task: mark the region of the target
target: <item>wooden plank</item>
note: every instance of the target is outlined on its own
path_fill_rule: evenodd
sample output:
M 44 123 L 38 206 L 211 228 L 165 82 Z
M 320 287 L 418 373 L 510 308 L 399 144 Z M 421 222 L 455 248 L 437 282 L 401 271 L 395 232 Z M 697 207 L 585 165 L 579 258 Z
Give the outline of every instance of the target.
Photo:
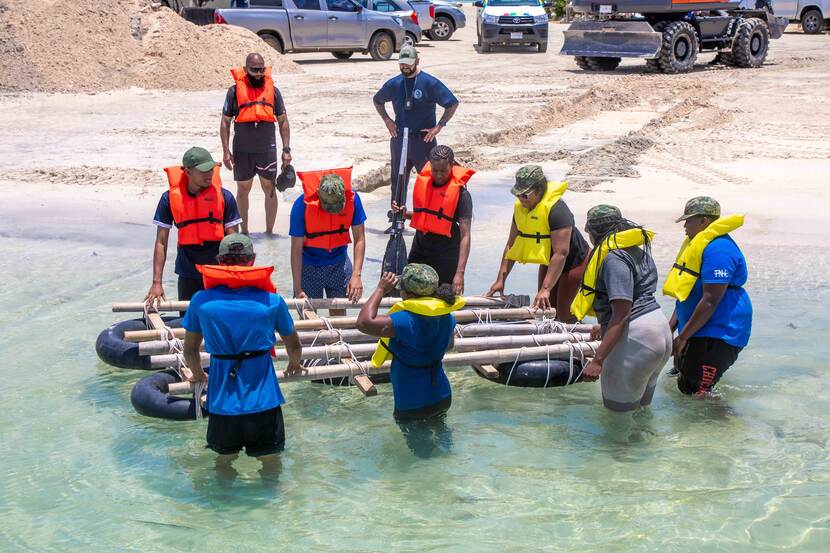
M 155 312 L 146 313 L 146 318 L 150 326 L 155 330 L 161 332 L 165 330 L 166 325 L 159 313 Z M 185 379 L 190 379 L 193 375 L 192 371 L 183 363 L 180 368 L 181 372 Z
M 318 314 L 313 310 L 309 309 L 304 309 L 303 312 L 303 319 L 308 320 L 319 320 L 320 318 Z
M 482 376 L 489 379 L 495 379 L 499 377 L 500 373 L 493 365 L 489 364 L 474 364 L 472 366 L 474 370 Z

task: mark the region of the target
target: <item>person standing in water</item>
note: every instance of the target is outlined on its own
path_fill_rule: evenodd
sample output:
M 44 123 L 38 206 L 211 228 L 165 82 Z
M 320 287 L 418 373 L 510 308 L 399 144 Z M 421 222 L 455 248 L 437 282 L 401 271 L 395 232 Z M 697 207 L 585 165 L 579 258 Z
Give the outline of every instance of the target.
M 599 323 L 592 331 L 592 339 L 603 339 L 593 358 L 583 370 L 582 379 L 588 381 L 600 379 L 604 406 L 613 411 L 629 411 L 651 403 L 659 374 L 670 357 L 672 340 L 669 324 L 654 296 L 658 279 L 657 269 L 650 253 L 650 246 L 653 233 L 625 219 L 618 208 L 608 205 L 598 205 L 588 211 L 585 230 L 594 246 L 580 289 L 572 304 L 571 309 L 576 319 L 581 320 L 587 315 L 595 314 Z
M 391 357 L 391 379 L 394 401 L 394 417 L 401 429 L 411 450 L 420 457 L 429 457 L 436 448 L 446 450 L 450 444 L 449 433 L 445 425 L 445 416 L 451 405 L 452 395 L 450 384 L 442 364 L 444 353 L 454 345 L 455 319 L 452 312 L 464 307 L 464 300 L 455 296 L 449 284 L 439 285 L 438 273 L 430 266 L 419 264 L 407 264 L 399 279 L 391 272 L 383 274 L 377 288 L 363 306 L 358 316 L 357 327 L 361 332 L 381 338 L 371 362 L 377 368 Z M 383 297 L 391 292 L 399 282 L 402 301 L 391 307 L 387 315 L 378 316 L 378 308 Z

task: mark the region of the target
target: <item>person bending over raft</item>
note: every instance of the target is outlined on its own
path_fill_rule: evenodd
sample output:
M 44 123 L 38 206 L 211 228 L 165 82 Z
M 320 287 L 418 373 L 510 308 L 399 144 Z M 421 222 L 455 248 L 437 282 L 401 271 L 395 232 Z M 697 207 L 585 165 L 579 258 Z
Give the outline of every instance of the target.
M 539 264 L 538 291 L 533 303 L 533 308 L 547 309 L 554 303 L 557 318 L 565 322 L 575 322 L 570 313 L 569 307 L 576 293 L 587 263 L 589 246 L 575 225 L 573 214 L 561 198 L 567 187 L 567 183 L 549 183 L 539 165 L 526 165 L 518 170 L 511 192 L 517 199 L 514 205 L 514 214 L 497 278 L 485 295 L 492 296 L 497 293 L 503 293 L 506 279 L 515 262 Z
M 604 406 L 615 411 L 629 411 L 651 403 L 658 376 L 671 355 L 672 337 L 668 322 L 654 297 L 658 279 L 657 269 L 649 251 L 653 233 L 623 218 L 618 208 L 608 205 L 598 205 L 588 211 L 586 229 L 594 246 L 580 289 L 570 309 L 579 321 L 589 314 L 595 314 L 599 322 L 592 332 L 594 338 L 601 335 L 602 341 L 594 357 L 582 373 L 583 380 L 591 381 L 600 378 Z
M 407 264 L 400 277 L 400 293 L 403 301 L 395 304 L 384 317 L 377 314 L 381 299 L 395 288 L 398 278 L 391 272 L 384 273 L 377 287 L 358 314 L 357 327 L 361 332 L 382 338 L 372 359 L 373 366 L 379 367 L 391 356 L 391 379 L 394 401 L 394 417 L 404 433 L 408 445 L 417 456 L 429 456 L 435 447 L 444 448 L 448 445 L 446 429 L 443 425 L 445 415 L 451 404 L 451 386 L 442 365 L 444 353 L 454 345 L 453 334 L 456 322 L 452 312 L 464 307 L 464 300 L 455 297 L 449 284 L 439 285 L 438 275 L 433 268 L 422 264 Z
M 153 222 L 157 227 L 153 258 L 153 281 L 144 301 L 151 306 L 166 298 L 162 281 L 170 230 L 175 225 L 178 230 L 178 241 L 175 271 L 178 276 L 178 300 L 187 301 L 198 291 L 203 289 L 203 281 L 195 265 L 215 263 L 219 243 L 225 235 L 235 233 L 241 220 L 233 194 L 222 187 L 218 164 L 205 148 L 193 147 L 185 151 L 181 166 L 165 167 L 170 189 L 162 194 L 155 212 Z
M 472 199 L 466 185 L 475 172 L 455 163 L 454 152 L 447 146 L 437 146 L 430 151 L 429 160 L 416 180 L 413 192 L 413 211 L 408 212 L 405 206 L 392 205 L 393 211 L 402 211 L 405 217 L 411 220 L 410 225 L 416 232 L 408 259 L 408 263 L 421 263 L 431 266 L 438 274 L 440 283 L 451 283 L 455 294 L 462 295 L 464 291 L 464 277 L 471 244 L 471 223 L 473 208 Z
M 185 327 L 184 353 L 187 366 L 192 370 L 194 382 L 207 381 L 207 406 L 210 413 L 207 431 L 207 447 L 219 454 L 216 463 L 218 471 L 236 475 L 230 465 L 244 446 L 247 455 L 260 459 L 263 466 L 263 476 L 279 469 L 277 454 L 284 448 L 285 438 L 281 406 L 285 401 L 277 381 L 270 353 L 276 341 L 275 329 L 280 335 L 289 357 L 286 374 L 301 372 L 301 344 L 286 304 L 269 279 L 274 267 L 254 267 L 255 257 L 251 240 L 244 234 L 234 234 L 223 239 L 219 246 L 218 260 L 220 265 L 199 265 L 206 289 L 194 295 L 181 326 Z M 199 351 L 203 337 L 206 351 L 211 354 L 210 379 L 201 368 Z
M 673 354 L 675 360 L 673 373 L 678 374 L 678 389 L 685 394 L 704 395 L 712 389 L 749 341 L 752 323 L 752 304 L 744 286 L 748 277 L 746 261 L 740 249 L 728 233 L 743 225 L 744 215 L 721 216 L 720 204 L 712 198 L 703 196 L 690 199 L 677 222 L 683 221 L 687 236 L 664 284 L 663 293 L 677 299 L 671 322 L 672 330 L 680 330 L 674 341 Z

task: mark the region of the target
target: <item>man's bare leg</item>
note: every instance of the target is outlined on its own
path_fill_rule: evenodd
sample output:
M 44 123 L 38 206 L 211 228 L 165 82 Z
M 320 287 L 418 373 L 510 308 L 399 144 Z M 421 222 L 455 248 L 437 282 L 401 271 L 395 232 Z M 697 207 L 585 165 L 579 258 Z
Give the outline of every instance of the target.
M 278 198 L 274 181 L 266 179 L 260 176 L 259 179 L 265 198 L 266 228 L 266 234 L 273 234 L 278 208 Z
M 276 480 L 282 470 L 281 454 L 275 453 L 274 454 L 264 455 L 256 458 L 262 463 L 262 467 L 260 471 L 260 474 L 263 479 L 272 480 Z
M 238 475 L 238 473 L 232 465 L 233 461 L 238 458 L 238 453 L 232 454 L 219 454 L 216 459 L 215 470 L 216 468 L 217 477 L 224 480 L 234 480 Z
M 252 188 L 253 178 L 245 181 L 237 181 L 237 196 L 236 194 L 237 205 L 242 219 L 241 230 L 242 234 L 248 234 L 249 195 Z

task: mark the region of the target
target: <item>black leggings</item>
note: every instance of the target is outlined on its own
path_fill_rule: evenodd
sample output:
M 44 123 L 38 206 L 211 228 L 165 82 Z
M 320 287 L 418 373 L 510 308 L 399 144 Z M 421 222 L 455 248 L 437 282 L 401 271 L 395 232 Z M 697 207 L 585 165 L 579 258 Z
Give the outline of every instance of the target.
M 421 408 L 402 411 L 395 410 L 394 417 L 405 438 L 408 447 L 418 458 L 428 458 L 437 453 L 446 454 L 452 449 L 452 432 L 446 423 L 446 414 L 451 405 L 452 400 L 450 396 L 434 404 Z
M 715 338 L 690 338 L 686 348 L 676 365 L 679 371 L 677 383 L 679 389 L 682 393 L 692 395 L 702 395 L 709 392 L 736 360 L 742 348 L 730 345 L 723 341 Z

